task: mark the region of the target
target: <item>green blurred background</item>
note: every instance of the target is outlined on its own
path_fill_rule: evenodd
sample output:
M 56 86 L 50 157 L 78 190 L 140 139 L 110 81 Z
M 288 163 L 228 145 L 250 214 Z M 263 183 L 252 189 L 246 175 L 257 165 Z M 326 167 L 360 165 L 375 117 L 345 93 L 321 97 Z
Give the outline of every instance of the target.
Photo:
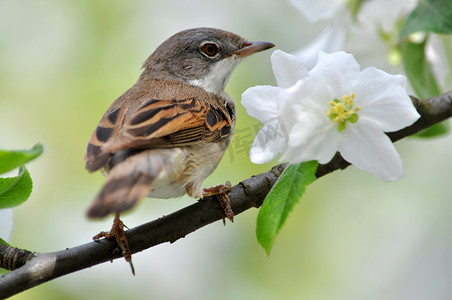
M 257 210 L 250 210 L 238 216 L 233 224 L 217 222 L 174 243 L 161 245 L 135 255 L 134 260 L 137 275 L 133 277 L 123 259 L 107 263 L 60 278 L 20 294 L 11 299 L 345 299 L 452 299 L 452 200 L 450 195 L 451 137 L 430 140 L 407 139 L 396 144 L 405 165 L 405 179 L 386 185 L 375 177 L 353 167 L 331 174 L 312 184 L 282 230 L 269 257 L 259 248 L 254 235 Z M 227 29 L 252 40 L 269 40 L 286 52 L 295 51 L 320 32 L 325 23 L 312 25 L 286 1 L 254 0 L 205 1 L 201 0 L 184 1 L 0 0 L 0 148 L 27 149 L 39 141 L 45 145 L 44 155 L 28 165 L 34 181 L 34 190 L 29 201 L 14 209 L 14 229 L 11 243 L 15 246 L 39 252 L 51 252 L 89 242 L 92 235 L 111 226 L 111 218 L 99 221 L 86 220 L 84 211 L 104 181 L 102 175 L 88 173 L 84 168 L 84 148 L 97 123 L 108 106 L 137 80 L 143 60 L 167 37 L 186 28 L 205 26 Z M 241 93 L 248 87 L 261 84 L 275 84 L 267 51 L 249 58 L 234 73 L 226 89 L 238 104 L 237 136 L 216 172 L 204 182 L 206 187 L 231 180 L 233 184 L 270 168 L 275 162 L 264 165 L 253 165 L 246 155 L 256 132 L 257 121 L 247 115 L 239 103 Z M 130 213 L 122 217 L 129 228 L 152 220 L 193 203 L 193 199 L 185 197 L 177 200 L 146 200 Z M 372 64 L 391 72 L 401 71 L 386 64 L 385 46 L 374 38 L 373 43 L 354 53 L 363 66 Z M 381 55 L 372 62 L 376 53 Z

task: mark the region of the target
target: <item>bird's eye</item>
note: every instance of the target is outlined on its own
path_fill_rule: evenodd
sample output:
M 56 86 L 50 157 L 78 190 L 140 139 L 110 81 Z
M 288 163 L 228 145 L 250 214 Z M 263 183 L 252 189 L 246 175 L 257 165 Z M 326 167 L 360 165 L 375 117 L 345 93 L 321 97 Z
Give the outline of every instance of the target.
M 212 58 L 217 56 L 219 52 L 219 47 L 216 43 L 212 42 L 205 42 L 200 45 L 200 49 L 201 53 L 208 57 Z

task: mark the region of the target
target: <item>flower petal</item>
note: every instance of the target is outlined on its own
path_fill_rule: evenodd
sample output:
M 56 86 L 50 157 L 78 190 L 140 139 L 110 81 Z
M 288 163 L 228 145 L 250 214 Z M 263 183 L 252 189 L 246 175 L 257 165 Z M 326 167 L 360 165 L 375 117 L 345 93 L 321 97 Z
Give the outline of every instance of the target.
M 7 242 L 9 242 L 11 237 L 13 226 L 13 217 L 12 210 L 10 209 L 3 209 L 1 210 L 0 211 L 0 238 L 1 238 Z
M 430 34 L 427 42 L 425 51 L 426 53 L 426 58 L 431 65 L 432 66 L 432 70 L 438 83 L 444 89 L 447 76 L 450 72 L 450 64 L 447 63 L 448 61 L 446 50 L 442 41 L 438 36 L 434 34 Z
M 328 103 L 333 97 L 333 91 L 321 78 L 309 77 L 301 80 L 292 88 L 288 90 L 290 93 L 285 105 L 281 111 L 281 115 L 286 125 L 289 132 L 289 145 L 281 160 L 287 160 L 292 163 L 297 163 L 302 161 L 317 160 L 321 163 L 326 163 L 333 157 L 336 152 L 339 134 L 334 123 L 330 121 L 326 114 L 328 107 Z
M 347 25 L 344 21 L 344 18 L 342 16 L 336 18 L 324 29 L 320 35 L 308 44 L 294 54 L 308 69 L 312 69 L 312 67 L 316 64 L 319 52 L 332 53 L 343 49 L 345 42 L 347 34 Z
M 294 110 L 299 117 L 298 121 L 291 129 L 289 135 L 289 143 L 287 149 L 281 158 L 281 161 L 288 161 L 291 163 L 297 163 L 312 160 L 317 160 L 321 163 L 325 163 L 331 160 L 337 150 L 338 144 L 339 134 L 333 123 L 323 114 L 319 114 L 319 111 L 314 109 L 310 110 L 300 110 L 300 108 L 294 107 Z
M 321 52 L 320 51 L 317 63 L 309 73 L 311 77 L 321 78 L 335 93 L 338 98 L 344 95 L 349 95 L 352 91 L 350 90 L 354 83 L 359 77 L 360 67 L 352 55 L 342 51 L 328 54 Z
M 308 76 L 308 71 L 301 61 L 295 56 L 284 52 L 280 50 L 277 50 L 272 53 L 271 58 L 272 67 L 275 78 L 279 87 L 288 88 L 292 86 L 299 80 Z
M 351 163 L 360 169 L 367 171 L 377 176 L 386 182 L 397 180 L 403 177 L 404 174 L 402 161 L 395 148 L 388 136 L 381 131 L 376 124 L 367 121 L 363 121 L 358 124 L 347 125 L 346 129 L 343 133 L 342 139 L 338 149 L 344 159 Z
M 316 127 L 320 130 L 310 130 L 297 124 L 294 128 L 290 135 L 289 140 L 297 140 L 298 142 L 296 146 L 289 144 L 289 146 L 280 159 L 282 161 L 287 161 L 291 163 L 296 163 L 313 160 L 317 160 L 318 162 L 323 164 L 329 162 L 333 157 L 337 151 L 339 136 L 336 129 L 330 127 L 329 129 L 322 127 Z
M 252 144 L 249 154 L 250 159 L 253 163 L 257 164 L 261 164 L 266 163 L 276 158 L 278 154 L 283 152 L 287 147 L 287 142 L 288 138 L 287 135 L 281 128 L 277 123 L 272 125 L 266 124 L 258 133 Z
M 281 113 L 284 117 L 285 122 L 287 117 L 290 118 L 290 115 L 295 115 L 297 120 L 299 118 L 298 113 L 300 112 L 294 109 L 301 105 L 301 110 L 312 110 L 320 117 L 324 118 L 329 108 L 329 103 L 335 96 L 334 90 L 328 85 L 328 83 L 321 78 L 317 77 L 308 77 L 299 81 L 296 85 L 291 88 L 286 90 L 287 91 L 286 100 L 280 110 Z
M 406 78 L 401 75 L 392 75 L 372 67 L 364 69 L 359 76 L 359 82 L 356 86 L 352 88 L 355 94 L 355 105 L 361 108 L 359 115 L 361 120 L 367 119 L 377 124 L 383 131 L 388 132 L 396 131 L 411 125 L 420 117 L 415 108 L 405 89 L 406 83 Z
M 278 110 L 278 102 L 286 100 L 286 93 L 284 89 L 278 87 L 268 86 L 255 86 L 247 89 L 242 95 L 241 103 L 245 108 L 248 114 L 253 117 L 263 122 L 279 117 Z
M 325 19 L 331 19 L 335 14 L 346 6 L 347 1 L 343 0 L 318 0 L 314 1 L 304 0 L 290 0 L 293 6 L 294 6 L 300 11 L 313 23 Z

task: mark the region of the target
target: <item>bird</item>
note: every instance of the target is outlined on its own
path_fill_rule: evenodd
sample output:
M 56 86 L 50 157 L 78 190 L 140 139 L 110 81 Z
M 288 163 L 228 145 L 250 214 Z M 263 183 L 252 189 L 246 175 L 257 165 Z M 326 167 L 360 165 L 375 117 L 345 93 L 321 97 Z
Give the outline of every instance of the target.
M 201 198 L 210 195 L 216 195 L 222 206 L 228 219 L 233 220 L 233 213 L 226 193 L 231 187 L 230 182 L 210 188 L 202 189 L 203 181 L 215 170 L 226 150 L 233 134 L 236 117 L 234 101 L 225 91 L 225 87 L 233 71 L 243 58 L 258 52 L 274 47 L 273 43 L 261 41 L 251 42 L 231 32 L 214 28 L 203 27 L 184 30 L 173 35 L 159 45 L 143 64 L 143 71 L 134 85 L 114 101 L 104 114 L 89 140 L 85 153 L 86 167 L 89 172 L 100 170 L 106 177 L 104 184 L 86 211 L 88 218 L 101 218 L 113 213 L 115 217 L 110 232 L 101 232 L 92 238 L 98 241 L 101 237 L 115 238 L 125 259 L 129 262 L 134 274 L 130 250 L 124 232 L 124 225 L 120 219 L 120 213 L 129 210 L 145 197 L 156 198 L 176 198 L 186 194 L 194 198 Z

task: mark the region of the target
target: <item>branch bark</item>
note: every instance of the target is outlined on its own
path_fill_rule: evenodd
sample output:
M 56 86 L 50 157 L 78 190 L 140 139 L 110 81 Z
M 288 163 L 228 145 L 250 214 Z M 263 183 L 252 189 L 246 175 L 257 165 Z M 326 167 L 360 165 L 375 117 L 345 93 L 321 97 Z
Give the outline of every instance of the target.
M 92 242 L 72 248 L 52 253 L 40 253 L 22 252 L 14 248 L 6 246 L 0 247 L 0 263 L 5 262 L 4 266 L 11 264 L 17 269 L 0 277 L 0 298 L 5 298 L 16 294 L 48 281 L 98 264 L 120 258 L 116 243 L 112 240 L 103 239 L 97 242 Z M 206 197 L 205 199 L 169 215 L 156 220 L 128 230 L 126 234 L 132 253 L 136 253 L 165 242 L 172 243 L 201 228 L 213 222 L 223 219 L 224 212 L 214 197 Z M 269 191 L 288 164 L 280 164 L 268 171 L 245 180 L 232 188 L 229 194 L 233 211 L 237 215 L 253 207 L 260 207 Z M 422 100 L 412 97 L 413 102 L 421 117 L 416 123 L 399 131 L 387 134 L 393 142 L 420 131 L 446 119 L 452 117 L 452 91 L 436 97 Z M 318 178 L 337 170 L 347 168 L 350 164 L 337 154 L 329 163 L 319 166 L 316 174 Z M 20 261 L 10 256 L 12 252 L 21 254 L 24 260 Z

